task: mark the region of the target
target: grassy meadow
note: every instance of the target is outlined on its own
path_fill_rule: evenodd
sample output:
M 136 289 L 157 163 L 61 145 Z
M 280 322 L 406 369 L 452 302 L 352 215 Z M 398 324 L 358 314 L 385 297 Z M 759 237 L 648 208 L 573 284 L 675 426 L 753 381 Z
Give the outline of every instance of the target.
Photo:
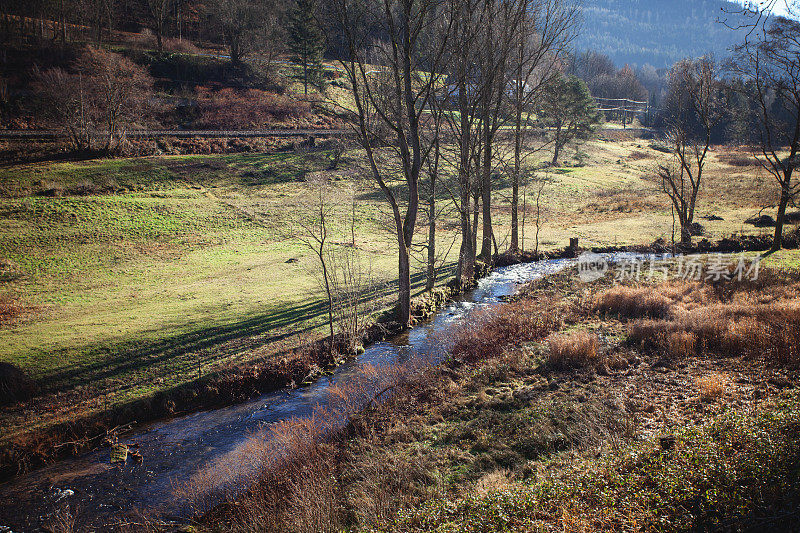
M 0 189 L 0 286 L 5 312 L 0 331 L 0 360 L 20 366 L 45 388 L 37 407 L 8 408 L 0 412 L 3 442 L 25 432 L 150 395 L 231 365 L 278 357 L 282 350 L 319 336 L 326 316 L 313 253 L 293 236 L 294 218 L 308 209 L 311 196 L 303 179 L 316 174 L 330 179 L 337 215 L 333 218 L 332 245 L 348 246 L 353 223 L 356 249 L 384 287 L 382 305 L 391 305 L 392 283 L 396 275 L 395 246 L 381 194 L 360 169 L 363 159 L 357 149 L 346 151 L 337 170 L 330 170 L 332 153 L 323 148 L 266 154 L 195 155 L 27 164 L 3 168 Z M 652 169 L 665 155 L 642 139 L 613 140 L 600 137 L 565 155 L 562 167 L 536 171 L 550 180 L 542 193 L 540 249 L 564 247 L 569 237 L 578 236 L 583 246 L 639 244 L 670 238 L 672 225 L 669 203 L 652 182 Z M 746 160 L 746 153 L 727 148 L 713 151 L 696 217 L 713 239 L 734 233 L 769 232 L 743 224 L 763 206 L 771 204 L 776 188 L 770 178 Z M 455 215 L 444 183 L 439 189 L 439 203 L 445 208 L 438 224 L 438 244 L 444 266 L 440 282 L 445 282 L 458 252 Z M 508 242 L 510 183 L 501 182 L 494 194 L 496 234 L 501 252 Z M 524 247 L 533 249 L 533 190 L 529 186 Z M 416 294 L 424 288 L 424 250 L 420 250 L 413 277 Z M 427 229 L 422 215 L 416 241 L 424 244 Z M 710 222 L 698 217 L 711 215 L 724 219 Z

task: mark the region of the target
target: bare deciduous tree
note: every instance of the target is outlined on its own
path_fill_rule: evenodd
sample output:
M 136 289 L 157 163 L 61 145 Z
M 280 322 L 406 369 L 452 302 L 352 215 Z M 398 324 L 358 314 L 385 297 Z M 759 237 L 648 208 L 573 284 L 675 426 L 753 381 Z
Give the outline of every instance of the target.
M 380 3 L 365 3 L 354 0 L 332 0 L 328 6 L 337 31 L 341 32 L 347 45 L 347 57 L 340 61 L 353 92 L 354 109 L 352 121 L 357 137 L 365 152 L 371 176 L 381 190 L 390 207 L 398 249 L 398 293 L 397 318 L 403 324 L 409 324 L 411 291 L 410 256 L 419 209 L 419 183 L 425 155 L 428 151 L 423 144 L 420 122 L 440 78 L 440 65 L 445 39 L 428 39 L 430 34 L 437 31 L 440 0 L 386 0 Z M 398 177 L 379 162 L 375 142 L 384 127 L 393 139 L 393 156 L 400 170 Z M 372 38 L 377 35 L 385 36 L 385 41 L 376 46 Z M 402 189 L 391 184 L 398 178 L 404 183 Z M 369 51 L 378 60 L 370 63 L 366 60 Z
M 240 63 L 243 58 L 255 51 L 266 50 L 268 60 L 272 57 L 278 45 L 280 23 L 281 7 L 278 3 L 271 0 L 266 2 L 250 0 L 213 0 L 211 13 L 229 50 L 231 61 L 235 64 Z
M 106 138 L 104 150 L 109 151 L 115 148 L 122 137 L 128 124 L 136 118 L 152 88 L 153 80 L 145 70 L 123 56 L 99 48 L 89 48 L 79 62 L 79 68 L 93 83 L 93 88 L 96 105 L 101 117 L 100 122 L 105 126 Z
M 513 154 L 511 212 L 511 231 L 510 250 L 513 254 L 519 250 L 519 191 L 522 169 L 527 157 L 534 153 L 534 150 L 523 150 L 528 139 L 527 133 L 533 107 L 537 98 L 541 97 L 543 90 L 558 71 L 569 45 L 577 32 L 577 19 L 579 12 L 575 4 L 565 0 L 530 0 L 519 3 L 519 9 L 523 10 L 522 24 L 515 36 L 516 40 L 511 62 L 512 73 L 510 101 L 513 110 L 514 144 Z
M 670 71 L 669 92 L 666 105 L 668 112 L 668 125 L 667 138 L 672 149 L 673 159 L 672 163 L 659 165 L 657 175 L 663 192 L 668 195 L 673 205 L 681 227 L 681 244 L 685 246 L 691 245 L 692 226 L 697 197 L 702 184 L 703 173 L 711 142 L 712 131 L 721 117 L 719 87 L 714 60 L 707 58 L 702 58 L 694 61 L 684 60 L 676 64 Z
M 296 238 L 314 253 L 318 261 L 321 272 L 321 284 L 326 296 L 329 333 L 329 351 L 333 354 L 335 337 L 334 332 L 334 300 L 329 263 L 329 222 L 333 215 L 334 204 L 329 197 L 331 189 L 327 181 L 323 177 L 314 176 L 308 180 L 310 199 L 307 206 L 297 214 L 296 223 L 297 227 Z
M 157 48 L 159 52 L 163 52 L 163 40 L 166 24 L 173 7 L 175 0 L 146 0 L 147 9 L 151 22 L 151 26 L 156 36 L 157 44 Z
M 68 72 L 57 67 L 43 72 L 36 71 L 36 89 L 43 101 L 42 109 L 57 126 L 66 130 L 76 150 L 94 149 L 98 138 L 105 139 L 100 147 L 107 152 L 118 147 L 128 126 L 141 116 L 152 87 L 152 79 L 143 68 L 120 55 L 105 50 L 90 47 L 83 53 L 74 66 L 75 72 Z
M 771 251 L 778 251 L 782 246 L 786 208 L 798 192 L 798 185 L 793 179 L 794 172 L 800 165 L 800 21 L 775 16 L 756 29 L 736 51 L 736 58 L 731 64 L 731 70 L 744 78 L 749 86 L 755 89 L 757 123 L 760 142 L 757 158 L 762 167 L 774 177 L 778 186 L 778 202 L 775 231 Z

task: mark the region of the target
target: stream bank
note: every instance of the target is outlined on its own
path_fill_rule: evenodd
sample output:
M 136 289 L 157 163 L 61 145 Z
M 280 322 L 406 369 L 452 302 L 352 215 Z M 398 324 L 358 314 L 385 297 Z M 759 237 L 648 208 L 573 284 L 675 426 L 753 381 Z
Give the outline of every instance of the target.
M 417 356 L 442 357 L 437 333 L 477 308 L 496 304 L 515 291 L 518 284 L 558 270 L 568 263 L 562 259 L 499 268 L 480 281 L 474 290 L 453 297 L 446 305 L 443 294 L 437 297 L 444 306 L 432 319 L 392 337 L 372 344 L 355 360 L 346 361 L 312 383 L 298 388 L 277 390 L 234 405 L 198 412 L 143 426 L 119 438 L 119 442 L 143 456 L 141 462 L 130 461 L 120 464 L 110 465 L 108 448 L 98 448 L 75 457 L 70 457 L 20 476 L 0 486 L 0 525 L 12 527 L 14 531 L 36 531 L 58 505 L 68 504 L 79 510 L 81 523 L 87 528 L 111 529 L 123 517 L 139 509 L 148 509 L 162 517 L 180 517 L 186 512 L 185 503 L 174 496 L 173 487 L 187 480 L 196 472 L 239 451 L 251 433 L 287 418 L 309 416 L 315 407 L 325 400 L 328 388 L 358 373 L 362 365 L 390 364 Z M 68 498 L 63 496 L 63 490 L 73 491 Z

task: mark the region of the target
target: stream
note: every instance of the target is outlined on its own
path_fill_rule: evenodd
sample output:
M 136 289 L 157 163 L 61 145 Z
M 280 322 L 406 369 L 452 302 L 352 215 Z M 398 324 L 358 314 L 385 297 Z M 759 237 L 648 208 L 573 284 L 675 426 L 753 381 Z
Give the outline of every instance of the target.
M 119 441 L 128 444 L 136 444 L 143 458 L 141 465 L 129 460 L 122 466 L 110 464 L 110 449 L 106 447 L 44 467 L 0 485 L 0 533 L 20 533 L 36 531 L 50 520 L 54 510 L 68 505 L 78 523 L 77 531 L 105 531 L 136 510 L 147 510 L 151 515 L 180 520 L 187 512 L 186 501 L 174 493 L 176 489 L 190 479 L 193 474 L 234 454 L 245 446 L 249 435 L 275 422 L 294 417 L 308 417 L 317 405 L 324 405 L 330 384 L 345 381 L 357 374 L 361 364 L 381 365 L 421 356 L 441 359 L 444 354 L 436 335 L 477 308 L 499 304 L 504 296 L 512 295 L 519 284 L 553 273 L 574 262 L 568 258 L 513 265 L 496 269 L 472 290 L 446 305 L 433 319 L 389 340 L 370 345 L 358 359 L 337 367 L 332 374 L 301 388 L 275 391 L 236 405 L 191 414 L 139 427 Z

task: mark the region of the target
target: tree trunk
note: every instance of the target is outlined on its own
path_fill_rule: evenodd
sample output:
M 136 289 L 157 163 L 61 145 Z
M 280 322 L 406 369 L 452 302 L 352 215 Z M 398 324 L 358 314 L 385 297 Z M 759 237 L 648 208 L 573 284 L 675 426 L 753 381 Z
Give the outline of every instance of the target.
M 521 128 L 522 116 L 521 109 L 518 105 L 516 112 L 515 123 L 514 166 L 512 180 L 511 215 L 511 227 L 510 250 L 513 254 L 519 251 L 519 215 L 518 211 L 519 205 L 519 182 L 521 167 L 521 146 L 522 142 L 521 133 Z
M 554 143 L 554 153 L 552 161 L 552 166 L 557 166 L 560 153 L 561 146 L 560 131 L 561 127 L 560 124 L 557 128 L 556 135 Z
M 398 269 L 399 275 L 398 279 L 399 283 L 399 291 L 397 317 L 399 322 L 406 327 L 410 325 L 410 295 L 411 291 L 410 272 L 409 250 L 402 241 L 400 244 L 398 257 L 399 259 Z M 404 238 L 400 236 L 401 241 Z
M 781 192 L 776 218 L 775 232 L 772 246 L 770 250 L 772 252 L 780 250 L 783 243 L 782 236 L 786 210 L 790 197 L 788 186 L 786 184 L 788 180 L 782 183 Z
M 689 226 L 682 225 L 681 230 L 681 245 L 685 247 L 690 247 L 692 244 L 692 240 L 691 231 Z
M 59 12 L 61 36 L 61 41 L 62 47 L 66 42 L 66 17 L 64 5 L 64 0 L 59 0 Z
M 519 216 L 518 212 L 519 202 L 519 177 L 516 171 L 513 176 L 512 185 L 511 212 L 511 229 L 510 250 L 513 254 L 519 251 Z
M 426 290 L 430 291 L 434 288 L 436 280 L 435 255 L 435 235 L 436 231 L 435 224 L 435 203 L 432 197 L 429 208 L 429 223 L 427 269 Z
M 231 63 L 234 65 L 238 65 L 241 59 L 240 56 L 240 47 L 238 43 L 234 38 L 231 41 L 230 49 Z
M 307 66 L 307 62 L 308 62 L 306 58 L 303 58 L 303 70 L 304 90 L 304 94 L 307 95 L 308 93 L 308 81 Z
M 679 220 L 681 228 L 681 245 L 685 247 L 690 247 L 692 244 L 691 223 L 685 214 L 680 212 L 680 209 L 678 212 Z
M 484 157 L 483 161 L 481 194 L 483 223 L 482 232 L 482 240 L 480 256 L 485 263 L 490 264 L 492 260 L 492 243 L 493 229 L 491 211 L 491 166 L 492 154 L 490 134 L 488 120 L 484 124 Z
M 430 291 L 433 290 L 436 281 L 435 254 L 436 216 L 436 200 L 435 196 L 436 190 L 435 186 L 438 169 L 439 149 L 438 140 L 435 140 L 434 153 L 434 166 L 430 176 L 429 203 L 429 213 L 428 217 L 429 221 L 427 264 L 426 290 Z
M 323 244 L 320 244 L 319 252 L 318 254 L 321 265 L 322 265 L 324 282 L 328 301 L 328 316 L 330 340 L 329 343 L 329 353 L 333 355 L 334 349 L 334 329 L 333 306 L 333 302 L 332 293 L 329 280 L 329 276 L 326 262 L 324 258 L 323 248 Z
M 477 237 L 479 220 L 480 210 L 480 199 L 481 197 L 479 188 L 473 192 L 473 200 L 472 213 L 473 217 L 472 226 L 472 233 L 471 237 L 472 241 L 472 247 L 473 253 L 477 253 Z
M 459 211 L 461 222 L 461 235 L 462 239 L 459 256 L 458 275 L 460 287 L 470 284 L 474 278 L 474 269 L 475 255 L 474 248 L 472 244 L 473 234 L 470 218 L 471 193 L 468 174 L 468 163 L 464 163 L 463 154 L 460 172 L 460 201 L 461 205 Z

